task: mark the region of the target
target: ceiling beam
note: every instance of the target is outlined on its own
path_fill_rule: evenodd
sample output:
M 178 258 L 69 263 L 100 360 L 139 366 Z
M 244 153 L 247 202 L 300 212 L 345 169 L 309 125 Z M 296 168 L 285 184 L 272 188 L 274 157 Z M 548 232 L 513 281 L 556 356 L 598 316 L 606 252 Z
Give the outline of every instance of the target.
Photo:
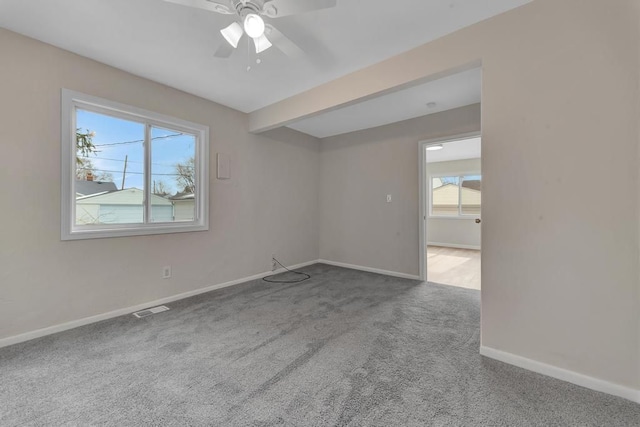
M 249 128 L 252 133 L 260 133 L 329 111 L 354 104 L 392 92 L 481 66 L 482 39 L 472 36 L 475 27 L 480 23 L 363 69 L 344 76 L 253 112 L 249 116 Z

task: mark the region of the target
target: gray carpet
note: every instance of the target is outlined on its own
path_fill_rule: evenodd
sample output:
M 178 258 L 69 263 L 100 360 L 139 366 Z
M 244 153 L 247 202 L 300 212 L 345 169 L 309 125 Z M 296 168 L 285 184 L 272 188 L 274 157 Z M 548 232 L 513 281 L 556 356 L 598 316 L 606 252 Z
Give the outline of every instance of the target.
M 106 425 L 111 426 L 602 426 L 640 426 L 640 405 L 598 393 L 479 356 L 479 292 L 394 278 L 323 265 L 304 268 L 313 278 L 295 286 L 255 281 L 170 304 L 171 310 L 145 319 L 124 316 L 0 350 L 0 426 Z

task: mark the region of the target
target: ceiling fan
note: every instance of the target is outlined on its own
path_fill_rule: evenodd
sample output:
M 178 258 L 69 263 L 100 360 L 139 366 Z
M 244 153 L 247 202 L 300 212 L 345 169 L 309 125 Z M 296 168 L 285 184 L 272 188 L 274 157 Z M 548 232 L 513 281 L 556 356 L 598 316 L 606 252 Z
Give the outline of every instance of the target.
M 225 58 L 229 57 L 245 33 L 252 39 L 255 47 L 256 53 L 260 53 L 268 49 L 274 44 L 287 55 L 292 56 L 300 55 L 302 51 L 296 44 L 271 25 L 265 22 L 263 17 L 276 18 L 328 8 L 336 6 L 337 0 L 165 0 L 165 1 L 182 5 L 206 10 L 227 15 L 235 15 L 236 21 L 219 31 L 227 42 L 222 44 L 215 54 L 216 57 Z

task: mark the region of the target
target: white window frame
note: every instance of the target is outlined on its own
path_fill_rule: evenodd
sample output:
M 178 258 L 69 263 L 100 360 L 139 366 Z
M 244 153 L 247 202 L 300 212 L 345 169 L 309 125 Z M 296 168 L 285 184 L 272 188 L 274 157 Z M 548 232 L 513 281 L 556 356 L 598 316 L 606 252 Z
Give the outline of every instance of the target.
M 200 231 L 209 230 L 209 127 L 135 107 L 92 96 L 62 88 L 61 99 L 61 154 L 61 240 L 70 240 L 145 235 Z M 151 126 L 171 129 L 194 135 L 196 139 L 195 156 L 195 174 L 196 184 L 194 221 L 157 223 L 81 225 L 76 224 L 75 188 L 76 148 L 76 112 L 78 108 L 93 112 L 145 124 L 145 195 L 143 204 L 145 222 L 150 216 L 151 209 L 149 196 L 151 191 L 150 178 L 151 149 L 149 143 Z
M 471 219 L 480 218 L 480 216 L 475 214 L 462 214 L 462 207 L 461 199 L 462 195 L 462 178 L 465 176 L 472 176 L 477 175 L 482 177 L 481 172 L 459 172 L 454 173 L 441 173 L 429 175 L 428 185 L 429 189 L 428 218 L 447 219 Z M 456 177 L 460 179 L 458 199 L 458 215 L 433 215 L 433 178 L 442 178 L 444 177 Z

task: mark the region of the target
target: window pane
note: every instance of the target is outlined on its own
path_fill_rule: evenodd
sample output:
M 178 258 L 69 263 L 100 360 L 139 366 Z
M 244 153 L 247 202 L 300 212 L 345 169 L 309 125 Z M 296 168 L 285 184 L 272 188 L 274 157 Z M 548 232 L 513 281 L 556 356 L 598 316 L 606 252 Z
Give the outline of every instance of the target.
M 170 222 L 195 221 L 195 197 L 196 183 L 195 159 L 196 139 L 194 135 L 182 133 L 178 131 L 156 127 L 152 127 L 151 134 L 151 222 Z
M 75 199 L 76 225 L 118 224 L 125 223 L 144 223 L 144 217 L 144 129 L 143 124 L 85 110 L 76 109 L 76 166 Z
M 459 199 L 459 177 L 455 177 L 436 177 L 432 178 L 432 210 L 431 214 L 435 216 L 457 216 L 459 213 L 458 209 Z
M 481 175 L 463 176 L 461 192 L 461 211 L 463 215 L 470 215 L 479 216 L 481 212 Z

